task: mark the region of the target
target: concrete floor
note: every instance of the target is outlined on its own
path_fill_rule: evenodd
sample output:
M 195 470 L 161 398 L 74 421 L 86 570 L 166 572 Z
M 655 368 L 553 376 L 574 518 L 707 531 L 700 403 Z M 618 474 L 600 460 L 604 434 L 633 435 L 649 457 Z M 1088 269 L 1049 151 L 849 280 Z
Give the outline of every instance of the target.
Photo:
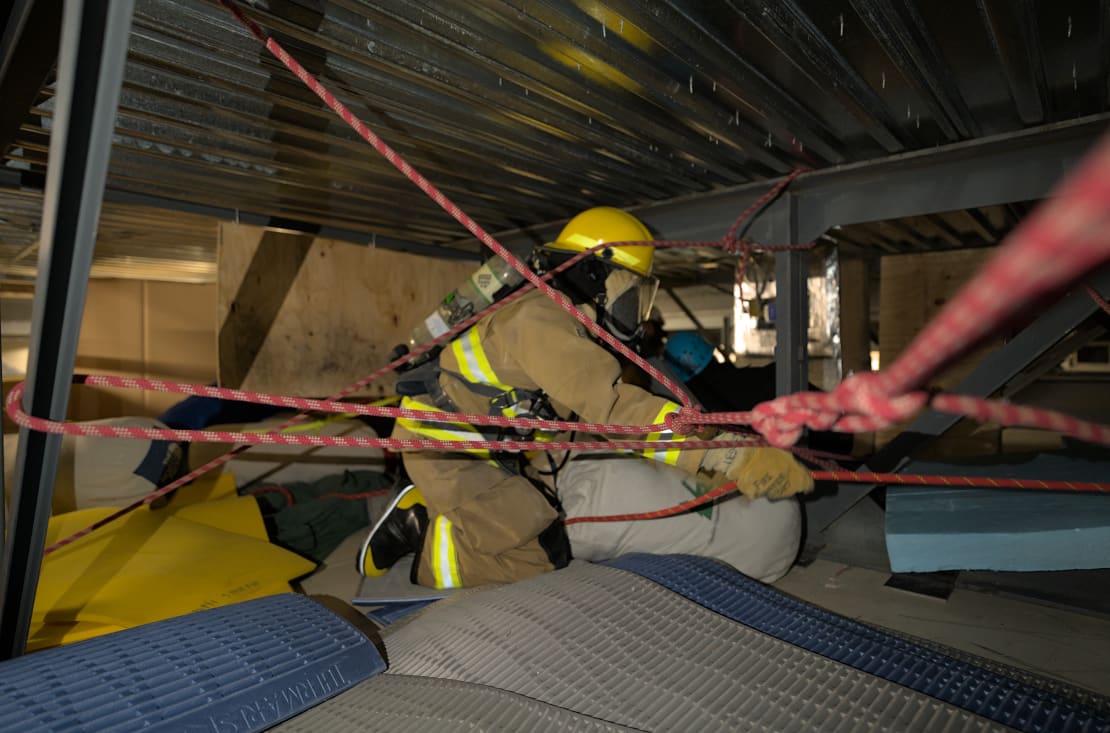
M 356 570 L 356 558 L 365 536 L 365 531 L 361 531 L 347 538 L 328 558 L 317 571 L 300 582 L 301 589 L 306 593 L 312 595 L 321 594 L 334 596 L 349 603 L 359 590 L 362 578 Z
M 923 638 L 1110 696 L 1110 619 L 958 588 L 945 601 L 884 586 L 889 574 L 819 559 L 805 567 L 797 566 L 775 585 L 783 591 L 847 617 Z M 361 532 L 346 539 L 319 570 L 300 583 L 306 593 L 332 595 L 349 602 L 359 591 L 362 579 L 355 570 L 354 560 L 365 535 Z
M 956 589 L 944 600 L 883 586 L 889 574 L 818 559 L 806 568 L 797 566 L 775 585 L 779 589 L 844 616 L 939 643 L 1042 675 L 1055 678 L 1110 696 L 1110 619 L 975 591 Z

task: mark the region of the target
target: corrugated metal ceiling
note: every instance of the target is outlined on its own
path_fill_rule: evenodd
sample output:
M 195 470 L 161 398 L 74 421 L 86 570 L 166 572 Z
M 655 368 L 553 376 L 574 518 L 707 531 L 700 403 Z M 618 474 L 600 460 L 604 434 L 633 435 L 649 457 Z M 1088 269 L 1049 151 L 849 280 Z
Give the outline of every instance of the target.
M 91 276 L 105 278 L 111 277 L 203 283 L 215 281 L 218 221 L 207 216 L 106 202 L 102 210 L 96 251 Z M 34 277 L 37 263 L 38 232 L 42 201 L 41 195 L 23 192 L 7 192 L 0 196 L 0 259 L 2 276 L 13 279 Z
M 796 167 L 853 162 L 1104 112 L 1108 105 L 1108 3 L 1083 0 L 839 0 L 659 2 L 564 0 L 254 2 L 251 12 L 379 134 L 490 232 L 564 219 L 584 207 L 600 204 L 633 206 L 778 176 Z M 138 0 L 108 184 L 111 189 L 439 245 L 459 243 L 464 231 L 327 110 L 217 4 L 200 0 Z M 903 251 L 989 242 L 1007 231 L 1007 212 L 973 212 L 902 225 L 903 231 L 854 228 L 843 236 L 866 247 Z M 140 210 L 133 224 L 150 228 L 150 242 L 102 238 L 97 261 L 165 258 L 199 272 L 211 264 L 210 248 L 179 229 L 157 232 L 165 223 Z M 37 100 L 4 163 L 32 173 L 44 171 L 53 101 L 49 84 Z M 0 192 L 4 263 L 19 275 L 34 235 L 33 196 Z M 659 261 L 677 277 L 698 269 L 706 253 L 670 250 Z

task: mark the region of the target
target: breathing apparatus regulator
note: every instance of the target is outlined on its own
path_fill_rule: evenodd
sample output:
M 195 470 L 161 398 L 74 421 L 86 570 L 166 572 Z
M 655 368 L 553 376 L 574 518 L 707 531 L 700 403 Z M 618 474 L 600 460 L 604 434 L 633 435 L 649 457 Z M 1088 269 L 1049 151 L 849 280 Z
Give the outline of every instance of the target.
M 650 275 L 654 251 L 651 233 L 637 218 L 617 208 L 598 207 L 583 212 L 569 221 L 555 241 L 535 249 L 529 264 L 540 274 L 550 271 L 577 254 L 607 242 L 630 242 L 641 243 L 603 249 L 557 276 L 552 284 L 577 304 L 591 304 L 597 309 L 598 322 L 622 341 L 634 341 L 644 320 L 648 319 L 658 282 Z M 466 319 L 516 290 L 524 281 L 523 276 L 501 257 L 492 257 L 450 293 L 414 330 L 407 345 L 398 345 L 391 356 L 391 361 L 440 336 Z M 434 349 L 405 365 L 405 370 L 414 367 L 439 354 Z

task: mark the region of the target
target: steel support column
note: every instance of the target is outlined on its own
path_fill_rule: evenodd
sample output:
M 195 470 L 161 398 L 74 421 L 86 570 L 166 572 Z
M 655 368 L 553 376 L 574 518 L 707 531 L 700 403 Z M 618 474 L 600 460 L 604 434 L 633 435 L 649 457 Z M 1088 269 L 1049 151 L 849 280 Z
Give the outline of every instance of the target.
M 1102 115 L 856 164 L 828 168 L 798 178 L 788 189 L 793 198 L 782 196 L 759 215 L 747 233 L 752 240 L 772 244 L 809 242 L 835 226 L 1033 200 L 1043 198 L 1105 133 L 1109 115 Z M 738 214 L 770 188 L 774 182 L 749 185 L 693 199 L 646 206 L 633 212 L 670 239 L 715 239 L 728 229 Z M 820 532 L 875 487 L 844 485 L 837 494 L 805 502 L 809 531 Z M 776 274 L 779 287 L 775 300 L 790 302 L 789 290 L 801 287 L 805 280 L 783 280 L 801 274 L 788 268 L 786 256 L 779 253 Z M 782 391 L 793 391 L 801 372 L 794 363 L 782 363 L 783 356 L 792 361 L 795 357 L 777 351 L 777 376 Z M 1017 347 L 1005 350 L 1010 368 L 1022 372 L 1041 350 Z M 1036 327 L 1031 338 L 1034 342 L 1064 334 L 1057 326 Z M 960 386 L 971 394 L 987 395 L 989 384 Z M 790 238 L 781 237 L 781 222 L 785 216 L 792 221 Z M 978 371 L 989 383 L 990 371 Z M 785 343 L 780 330 L 778 344 Z
M 128 43 L 134 0 L 66 0 L 62 22 L 54 126 L 52 130 L 32 323 L 31 345 L 24 408 L 31 415 L 56 420 L 65 418 L 79 332 L 100 211 Z M 15 473 L 12 518 L 6 544 L 0 602 L 0 658 L 19 656 L 25 649 L 50 512 L 61 437 L 21 430 Z
M 1060 342 L 1067 342 L 1069 351 L 1081 345 L 1073 342 L 1068 336 L 1101 311 L 1100 307 L 1083 288 L 1079 288 L 1068 295 L 1038 318 L 1000 349 L 986 356 L 972 373 L 948 391 L 952 393 L 981 397 L 990 397 L 1008 388 L 1016 390 L 1032 381 L 1056 365 L 1066 354 L 1055 354 L 1060 358 L 1043 360 Z M 916 450 L 924 447 L 954 426 L 962 418 L 944 413 L 926 411 L 915 419 L 910 426 L 874 455 L 860 471 L 867 472 L 897 472 L 907 461 L 907 457 Z M 877 486 L 873 484 L 842 484 L 837 493 L 806 504 L 808 530 L 812 536 L 822 532 Z M 1110 292 L 1110 268 L 1105 268 L 1089 281 L 1093 288 L 1103 293 Z M 1028 366 L 1040 361 L 1040 371 L 1031 371 Z M 1013 384 L 1020 379 L 1023 385 Z
M 804 390 L 808 387 L 808 345 L 809 303 L 807 282 L 808 270 L 808 250 L 783 250 L 775 253 L 776 293 L 775 297 L 776 317 L 775 323 L 776 335 L 775 358 L 776 394 L 781 396 Z M 787 193 L 781 199 L 779 217 L 785 220 L 786 243 L 800 244 L 797 200 L 793 194 Z
M 861 163 L 829 168 L 799 177 L 784 194 L 757 215 L 744 232 L 753 241 L 770 244 L 809 243 L 834 226 L 1024 201 L 1042 198 L 1105 132 L 1110 116 L 1105 114 Z M 777 183 L 772 181 L 744 185 L 722 192 L 636 208 L 631 211 L 666 239 L 719 241 L 740 213 Z M 806 330 L 796 321 L 802 311 L 797 290 L 805 290 L 804 256 L 780 252 L 776 259 L 778 321 L 777 376 L 781 394 L 806 388 L 805 362 L 797 358 L 803 346 L 792 341 Z M 560 225 L 549 224 L 503 235 L 499 241 L 508 245 L 551 237 Z M 790 354 L 780 350 L 790 343 Z

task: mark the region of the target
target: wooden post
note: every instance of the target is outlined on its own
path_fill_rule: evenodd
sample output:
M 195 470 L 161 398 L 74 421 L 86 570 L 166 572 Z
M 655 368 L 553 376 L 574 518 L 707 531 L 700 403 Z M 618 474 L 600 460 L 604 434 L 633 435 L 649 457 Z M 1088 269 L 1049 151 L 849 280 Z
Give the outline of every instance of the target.
M 867 263 L 865 259 L 841 257 L 839 265 L 840 269 L 840 327 L 842 371 L 844 376 L 870 370 L 870 286 Z

